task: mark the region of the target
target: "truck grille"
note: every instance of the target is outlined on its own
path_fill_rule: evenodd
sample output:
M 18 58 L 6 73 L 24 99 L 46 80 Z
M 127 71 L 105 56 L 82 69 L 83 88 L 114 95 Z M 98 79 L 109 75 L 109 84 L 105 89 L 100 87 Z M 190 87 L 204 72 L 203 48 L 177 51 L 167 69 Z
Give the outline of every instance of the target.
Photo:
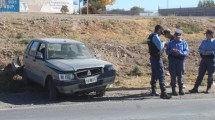
M 78 78 L 84 78 L 92 76 L 98 75 L 103 73 L 103 68 L 92 68 L 94 69 L 89 69 L 81 70 L 77 71 L 76 74 Z
M 103 83 L 103 81 L 101 80 L 95 83 L 87 84 L 80 84 L 79 87 L 81 89 L 88 88 L 100 85 L 104 84 Z

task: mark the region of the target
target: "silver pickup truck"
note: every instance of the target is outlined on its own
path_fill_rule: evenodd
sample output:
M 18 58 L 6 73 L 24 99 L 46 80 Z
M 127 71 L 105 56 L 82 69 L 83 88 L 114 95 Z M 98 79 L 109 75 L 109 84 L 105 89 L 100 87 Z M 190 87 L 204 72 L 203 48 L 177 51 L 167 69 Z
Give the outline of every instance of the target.
M 19 70 L 19 72 L 22 67 L 22 74 L 23 80 L 27 83 L 33 81 L 47 88 L 49 92 L 49 99 L 57 99 L 60 93 L 64 94 L 85 93 L 95 92 L 97 96 L 103 96 L 105 93 L 106 85 L 114 83 L 116 72 L 111 63 L 97 59 L 87 47 L 84 43 L 78 41 L 65 39 L 56 39 L 46 38 L 44 39 L 33 39 L 28 45 L 24 53 L 23 60 L 23 65 L 17 64 L 17 59 L 13 63 L 13 68 Z

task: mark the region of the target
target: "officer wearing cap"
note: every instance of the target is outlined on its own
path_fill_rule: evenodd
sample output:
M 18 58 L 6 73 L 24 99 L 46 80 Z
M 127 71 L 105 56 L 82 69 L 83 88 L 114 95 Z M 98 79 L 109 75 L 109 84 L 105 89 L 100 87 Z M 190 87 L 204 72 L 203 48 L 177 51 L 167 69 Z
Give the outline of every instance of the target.
M 171 81 L 172 93 L 174 96 L 178 96 L 178 92 L 177 94 L 175 87 L 176 89 L 176 77 L 178 81 L 179 90 L 179 94 L 181 95 L 184 95 L 183 86 L 184 82 L 182 77 L 184 65 L 184 60 L 186 56 L 187 56 L 189 52 L 188 45 L 186 41 L 182 39 L 182 35 L 183 31 L 179 29 L 177 29 L 174 35 L 174 39 L 169 43 L 166 49 L 167 56 L 168 54 L 169 56 L 169 70 L 171 78 Z
M 161 92 L 160 98 L 165 99 L 169 99 L 172 97 L 166 93 L 165 76 L 164 67 L 162 59 L 162 53 L 164 46 L 165 43 L 160 41 L 160 35 L 163 34 L 163 27 L 160 25 L 156 25 L 155 28 L 154 32 L 149 35 L 147 43 L 148 43 L 149 49 L 150 58 L 152 74 L 151 77 L 151 87 L 152 91 L 151 95 L 155 96 L 159 96 L 159 95 L 156 91 L 156 83 L 158 79 L 159 81 Z
M 164 31 L 164 37 L 168 39 L 169 39 L 170 43 L 173 39 L 174 41 L 174 35 L 171 34 L 171 30 L 167 29 L 165 30 Z M 185 72 L 185 59 L 184 61 L 183 65 L 184 63 L 183 68 L 184 66 L 183 71 L 183 75 Z M 169 60 L 169 55 L 168 58 Z M 168 45 L 167 43 L 166 45 Z
M 209 93 L 212 85 L 213 83 L 213 76 L 215 64 L 215 39 L 213 37 L 213 31 L 209 30 L 207 30 L 205 34 L 206 34 L 206 39 L 202 41 L 201 45 L 199 47 L 198 51 L 200 54 L 201 58 L 202 58 L 200 63 L 198 76 L 193 89 L 188 92 L 193 93 L 198 93 L 198 88 L 200 85 L 207 70 L 208 73 L 207 88 L 205 92 L 205 93 Z

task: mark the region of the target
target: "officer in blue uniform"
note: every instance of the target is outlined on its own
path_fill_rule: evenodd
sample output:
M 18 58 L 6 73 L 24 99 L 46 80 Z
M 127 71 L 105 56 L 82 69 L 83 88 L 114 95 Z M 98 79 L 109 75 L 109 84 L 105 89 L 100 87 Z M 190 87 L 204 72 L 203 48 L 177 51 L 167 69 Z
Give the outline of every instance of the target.
M 198 93 L 198 88 L 200 85 L 207 70 L 208 74 L 207 88 L 205 92 L 205 93 L 209 93 L 212 85 L 213 83 L 213 76 L 215 64 L 215 39 L 213 37 L 213 31 L 209 30 L 207 30 L 205 34 L 206 34 L 206 39 L 202 41 L 201 45 L 200 45 L 198 50 L 200 54 L 201 58 L 202 58 L 200 63 L 198 76 L 193 89 L 188 92 L 193 93 Z
M 176 77 L 178 81 L 179 90 L 179 94 L 181 95 L 184 95 L 183 86 L 184 82 L 182 77 L 184 69 L 184 60 L 187 55 L 188 55 L 189 51 L 187 42 L 181 38 L 182 36 L 183 31 L 179 29 L 177 29 L 174 35 L 174 40 L 171 41 L 168 45 L 166 49 L 166 52 L 169 57 L 169 70 L 171 78 L 171 81 L 172 93 L 174 96 L 178 96 L 178 92 L 177 94 L 175 87 L 176 89 Z
M 169 38 L 170 43 L 173 39 L 174 41 L 174 35 L 172 35 L 170 30 L 166 29 L 165 31 L 164 29 L 164 35 L 168 40 Z M 185 71 L 185 59 L 183 65 L 184 63 L 183 67 L 184 65 L 183 72 L 184 75 Z M 169 60 L 169 55 L 168 58 Z M 168 44 L 167 43 L 167 45 L 168 45 Z
M 165 76 L 164 67 L 162 59 L 162 52 L 164 47 L 164 43 L 162 42 L 161 41 L 159 36 L 162 34 L 163 34 L 163 30 L 164 30 L 162 26 L 160 25 L 156 25 L 155 28 L 154 33 L 153 33 L 149 35 L 147 43 L 148 43 L 149 49 L 150 58 L 152 74 L 151 77 L 151 87 L 152 91 L 151 95 L 155 96 L 159 96 L 159 95 L 156 91 L 156 83 L 158 79 L 159 81 L 161 92 L 160 98 L 165 99 L 169 99 L 172 97 L 166 93 Z

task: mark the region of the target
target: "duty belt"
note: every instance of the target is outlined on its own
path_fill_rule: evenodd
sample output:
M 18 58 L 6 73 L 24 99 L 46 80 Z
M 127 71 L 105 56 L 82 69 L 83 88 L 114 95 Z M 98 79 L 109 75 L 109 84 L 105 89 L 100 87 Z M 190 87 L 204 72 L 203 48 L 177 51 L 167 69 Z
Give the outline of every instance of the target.
M 204 55 L 200 54 L 201 58 L 212 59 L 214 59 L 215 57 L 214 55 Z
M 173 58 L 181 60 L 184 60 L 185 56 L 181 56 L 180 54 L 180 56 L 172 55 L 170 53 L 169 58 Z

